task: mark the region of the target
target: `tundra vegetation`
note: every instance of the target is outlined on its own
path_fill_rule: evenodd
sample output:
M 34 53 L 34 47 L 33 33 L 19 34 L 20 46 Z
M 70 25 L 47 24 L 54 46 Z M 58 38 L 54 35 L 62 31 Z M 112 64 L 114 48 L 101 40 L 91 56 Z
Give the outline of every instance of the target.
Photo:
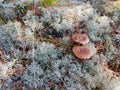
M 120 0 L 0 0 L 0 90 L 120 90 Z

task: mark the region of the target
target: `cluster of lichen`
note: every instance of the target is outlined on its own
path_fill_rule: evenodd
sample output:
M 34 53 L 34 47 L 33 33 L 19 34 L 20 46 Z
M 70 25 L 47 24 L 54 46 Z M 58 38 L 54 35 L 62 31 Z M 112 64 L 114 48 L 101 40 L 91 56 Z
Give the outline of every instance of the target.
M 113 47 L 113 43 L 111 33 L 111 28 L 109 24 L 111 20 L 109 17 L 100 15 L 95 11 L 91 5 L 87 3 L 87 4 L 83 3 L 77 6 L 68 7 L 50 7 L 55 6 L 59 4 L 61 0 L 39 0 L 44 8 L 39 7 L 35 6 L 43 15 L 34 15 L 33 9 L 27 10 L 25 8 L 17 7 L 18 9 L 14 10 L 23 18 L 20 19 L 24 22 L 24 26 L 20 20 L 19 22 L 15 20 L 8 23 L 4 25 L 0 25 L 0 45 L 2 48 L 3 53 L 3 57 L 6 62 L 4 63 L 0 63 L 0 70 L 2 67 L 2 72 L 0 72 L 0 79 L 4 81 L 3 85 L 0 82 L 0 90 L 7 90 L 11 89 L 13 90 L 14 86 L 18 87 L 18 81 L 22 82 L 22 89 L 16 88 L 14 90 L 43 90 L 56 90 L 60 89 L 75 90 L 120 90 L 119 86 L 120 82 L 117 78 L 112 76 L 113 69 L 118 69 L 120 64 L 118 63 L 115 67 L 111 70 L 104 65 L 108 61 L 113 60 L 120 61 L 111 57 L 116 57 L 112 54 L 119 54 L 116 47 Z M 71 37 L 73 34 L 77 25 L 78 27 L 78 32 L 82 34 L 86 34 L 89 38 L 90 42 L 85 45 L 92 49 L 95 53 L 89 60 L 84 63 L 78 62 L 78 59 L 74 57 L 73 53 L 71 53 L 72 47 L 78 44 L 71 41 Z M 10 70 L 14 70 L 10 72 L 21 70 L 23 70 L 22 74 L 16 72 L 10 75 L 10 79 L 8 73 Z M 4 73 L 9 78 L 3 79 Z M 27 14 L 24 16 L 24 9 Z M 110 64 L 115 62 L 110 61 Z M 51 86 L 51 81 L 53 81 Z M 70 49 L 70 54 L 69 52 Z M 15 60 L 15 65 L 14 63 Z

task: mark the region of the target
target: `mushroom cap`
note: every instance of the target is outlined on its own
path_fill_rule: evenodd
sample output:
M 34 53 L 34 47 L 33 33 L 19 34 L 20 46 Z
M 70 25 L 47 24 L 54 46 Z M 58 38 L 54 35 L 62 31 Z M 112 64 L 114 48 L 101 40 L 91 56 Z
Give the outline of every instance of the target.
M 72 50 L 74 54 L 74 55 L 80 59 L 87 59 L 91 58 L 91 57 L 93 54 L 92 50 L 89 48 L 85 46 L 75 46 L 75 48 L 74 46 Z
M 85 34 L 75 33 L 72 37 L 73 41 L 75 41 L 76 42 L 84 45 L 88 43 L 89 41 L 88 35 L 87 37 Z
M 0 49 L 0 58 L 3 54 L 1 50 Z

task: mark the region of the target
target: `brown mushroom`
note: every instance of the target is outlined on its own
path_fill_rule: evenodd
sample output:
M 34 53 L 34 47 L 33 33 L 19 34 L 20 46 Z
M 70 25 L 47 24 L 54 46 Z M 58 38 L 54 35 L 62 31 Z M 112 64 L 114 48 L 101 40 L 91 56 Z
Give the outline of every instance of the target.
M 74 54 L 74 55 L 80 59 L 87 59 L 91 58 L 91 57 L 93 54 L 92 50 L 89 48 L 85 46 L 75 46 L 75 48 L 74 46 L 72 50 Z
M 0 51 L 0 59 L 3 55 L 3 54 L 1 50 Z
M 89 38 L 84 34 L 76 33 L 72 36 L 73 41 L 75 41 L 76 42 L 84 45 L 88 43 L 89 42 Z

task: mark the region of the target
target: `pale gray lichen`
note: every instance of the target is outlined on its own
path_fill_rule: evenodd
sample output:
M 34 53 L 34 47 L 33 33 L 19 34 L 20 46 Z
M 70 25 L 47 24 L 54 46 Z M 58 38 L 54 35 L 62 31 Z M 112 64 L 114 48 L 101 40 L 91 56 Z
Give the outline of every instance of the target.
M 55 90 L 59 90 L 61 85 L 65 85 L 64 89 L 67 90 L 96 90 L 94 89 L 103 90 L 119 90 L 120 81 L 119 77 L 116 77 L 112 78 L 114 72 L 106 67 L 105 66 L 109 60 L 114 59 L 113 53 L 114 54 L 119 54 L 119 51 L 114 47 L 112 45 L 113 42 L 110 35 L 111 29 L 109 24 L 111 19 L 106 16 L 101 16 L 97 14 L 96 10 L 92 8 L 92 6 L 88 3 L 79 2 L 79 5 L 73 6 L 62 7 L 58 7 L 40 8 L 43 14 L 39 19 L 37 16 L 33 16 L 33 11 L 29 10 L 26 15 L 22 18 L 27 28 L 25 28 L 23 33 L 23 31 L 22 24 L 16 21 L 14 22 L 8 23 L 4 26 L 0 26 L 1 30 L 0 31 L 0 43 L 3 49 L 4 53 L 3 57 L 9 63 L 0 63 L 1 70 L 0 71 L 0 78 L 5 80 L 3 85 L 0 86 L 0 88 L 4 89 L 5 90 L 12 90 L 20 80 L 21 81 L 23 86 L 22 89 L 25 90 L 33 90 L 34 88 L 38 88 L 45 87 L 46 90 L 54 89 Z M 80 61 L 71 53 L 66 54 L 66 53 L 62 51 L 67 48 L 70 52 L 72 48 L 66 47 L 58 47 L 51 43 L 49 43 L 45 41 L 41 41 L 34 39 L 37 37 L 39 38 L 36 33 L 37 32 L 41 35 L 40 38 L 43 37 L 43 38 L 48 35 L 49 39 L 54 39 L 54 38 L 60 41 L 64 40 L 67 44 L 72 35 L 75 31 L 75 28 L 76 22 L 81 22 L 83 21 L 84 22 L 87 28 L 86 33 L 88 29 L 88 37 L 90 38 L 90 42 L 85 46 L 87 46 L 93 50 L 94 54 L 89 60 L 84 63 Z M 99 42 L 103 40 L 105 40 L 107 44 L 107 49 L 106 53 L 98 55 L 96 55 L 96 51 L 95 42 Z M 12 71 L 14 66 L 14 69 L 22 68 L 25 68 L 25 71 L 21 74 L 16 74 L 11 77 L 8 74 L 8 72 Z M 21 62 L 17 62 L 17 60 L 25 61 L 29 61 L 31 63 L 25 65 Z M 55 84 L 54 87 L 48 83 L 52 80 L 53 80 Z M 91 0 L 92 4 L 93 2 L 97 2 L 99 1 L 93 0 Z M 14 56 L 10 57 L 9 53 L 12 53 L 13 55 Z M 45 30 L 49 27 L 53 27 L 52 28 Z M 15 38 L 19 36 L 23 38 Z M 30 46 L 32 47 L 28 50 L 27 46 L 28 47 L 31 47 Z M 69 33 L 66 37 L 66 32 Z M 27 48 L 26 52 L 23 50 Z M 22 5 L 24 1 L 25 0 L 22 0 Z M 21 6 L 21 2 L 17 2 L 20 4 Z M 14 47 L 17 46 L 18 48 Z M 5 75 L 3 75 L 6 74 L 6 78 Z M 99 0 L 102 1 L 104 0 Z

